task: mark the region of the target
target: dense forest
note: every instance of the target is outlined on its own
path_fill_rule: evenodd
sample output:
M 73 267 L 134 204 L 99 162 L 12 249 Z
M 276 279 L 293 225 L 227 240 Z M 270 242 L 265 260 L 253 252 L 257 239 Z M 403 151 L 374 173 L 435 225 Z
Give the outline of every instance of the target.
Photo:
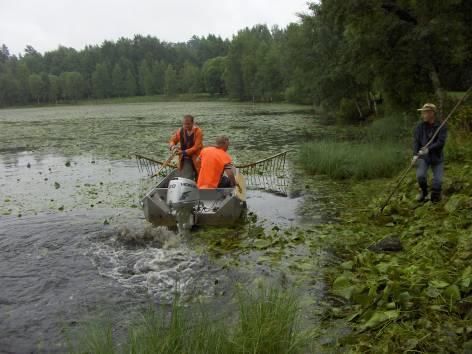
M 5 43 L 0 50 L 0 106 L 69 102 L 89 98 L 127 97 L 141 95 L 174 95 L 182 93 L 205 93 L 242 100 L 265 101 L 282 101 L 310 104 L 343 114 L 349 118 L 362 118 L 374 111 L 379 100 L 394 109 L 408 107 L 434 95 L 441 105 L 447 91 L 462 91 L 472 84 L 472 2 L 467 0 L 434 0 L 430 1 L 394 0 L 324 0 L 318 3 L 311 3 L 298 22 L 283 28 L 258 25 L 240 30 L 230 41 L 214 35 L 203 37 L 194 36 L 187 43 L 167 43 L 154 37 L 137 35 L 131 39 L 123 38 L 78 50 L 62 47 L 42 54 L 29 45 L 21 56 L 11 55 Z

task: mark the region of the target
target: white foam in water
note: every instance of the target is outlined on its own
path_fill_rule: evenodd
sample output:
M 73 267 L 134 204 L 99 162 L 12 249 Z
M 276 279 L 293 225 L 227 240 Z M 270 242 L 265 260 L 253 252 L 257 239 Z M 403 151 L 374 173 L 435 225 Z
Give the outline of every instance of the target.
M 177 291 L 182 299 L 187 300 L 197 296 L 209 296 L 215 293 L 215 275 L 216 269 L 211 266 L 205 257 L 188 248 L 179 236 L 164 228 L 154 228 L 148 227 L 138 230 L 133 230 L 123 227 L 111 236 L 96 241 L 91 249 L 90 255 L 100 274 L 115 280 L 125 287 L 137 292 L 145 292 L 152 296 L 160 303 L 168 304 L 172 302 Z

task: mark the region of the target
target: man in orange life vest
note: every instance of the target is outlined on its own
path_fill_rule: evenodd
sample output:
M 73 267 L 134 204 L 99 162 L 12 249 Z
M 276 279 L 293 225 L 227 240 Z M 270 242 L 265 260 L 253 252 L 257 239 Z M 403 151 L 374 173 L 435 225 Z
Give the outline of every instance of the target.
M 173 134 L 169 142 L 169 148 L 170 150 L 178 153 L 180 157 L 179 162 L 179 168 L 181 177 L 195 180 L 199 170 L 199 166 L 197 162 L 197 159 L 203 147 L 203 134 L 201 130 L 194 122 L 194 117 L 190 115 L 184 115 L 182 127 Z
M 227 152 L 229 145 L 229 138 L 223 136 L 216 139 L 216 146 L 207 147 L 202 150 L 199 157 L 200 163 L 200 170 L 197 183 L 199 189 L 222 188 L 228 188 L 236 186 L 236 182 L 234 172 L 234 168 L 232 164 L 232 158 Z

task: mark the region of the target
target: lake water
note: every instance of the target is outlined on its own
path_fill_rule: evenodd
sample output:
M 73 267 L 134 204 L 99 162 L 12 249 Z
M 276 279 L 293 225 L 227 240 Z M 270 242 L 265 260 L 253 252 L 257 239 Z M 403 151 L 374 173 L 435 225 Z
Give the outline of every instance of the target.
M 320 123 L 306 107 L 282 104 L 246 104 L 222 102 L 157 103 L 12 109 L 0 110 L 0 334 L 0 352 L 60 352 L 64 350 L 65 330 L 101 312 L 111 311 L 118 321 L 123 321 L 138 307 L 150 301 L 165 305 L 171 303 L 176 290 L 188 304 L 202 300 L 210 304 L 223 304 L 229 301 L 235 282 L 250 283 L 260 276 L 275 280 L 294 270 L 287 265 L 290 260 L 311 258 L 308 250 L 298 247 L 288 253 L 284 262 L 272 263 L 264 252 L 244 252 L 238 247 L 216 252 L 214 239 L 207 239 L 205 235 L 224 238 L 228 233 L 238 232 L 238 242 L 245 243 L 250 236 L 247 226 L 241 226 L 243 231 L 225 230 L 201 230 L 188 237 L 180 237 L 168 229 L 152 227 L 144 220 L 138 200 L 152 183 L 138 171 L 133 156 L 135 152 L 162 160 L 167 157 L 167 142 L 171 133 L 178 129 L 183 114 L 193 114 L 203 131 L 205 144 L 211 144 L 216 137 L 224 134 L 231 138 L 230 152 L 236 163 L 248 163 L 291 148 L 288 165 L 290 171 L 288 196 L 284 197 L 259 190 L 248 190 L 248 208 L 254 219 L 250 225 L 269 231 L 311 226 L 334 219 L 336 208 L 330 197 L 331 186 L 328 182 L 305 176 L 296 166 L 296 151 L 300 144 L 328 133 L 328 129 Z M 307 281 L 304 285 L 314 298 L 318 297 L 322 286 Z M 313 276 L 319 273 L 317 269 L 311 269 Z

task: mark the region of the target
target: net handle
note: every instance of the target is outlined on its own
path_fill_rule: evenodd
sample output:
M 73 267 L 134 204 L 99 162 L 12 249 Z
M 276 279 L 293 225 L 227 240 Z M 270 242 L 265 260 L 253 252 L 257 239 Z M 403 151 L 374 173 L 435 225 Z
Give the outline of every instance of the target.
M 235 167 L 240 169 L 252 167 L 256 166 L 256 165 L 267 161 L 275 158 L 286 154 L 289 152 L 291 152 L 291 150 L 288 150 L 281 152 L 271 156 L 264 159 L 259 160 L 255 162 L 249 163 L 247 164 L 235 165 Z

